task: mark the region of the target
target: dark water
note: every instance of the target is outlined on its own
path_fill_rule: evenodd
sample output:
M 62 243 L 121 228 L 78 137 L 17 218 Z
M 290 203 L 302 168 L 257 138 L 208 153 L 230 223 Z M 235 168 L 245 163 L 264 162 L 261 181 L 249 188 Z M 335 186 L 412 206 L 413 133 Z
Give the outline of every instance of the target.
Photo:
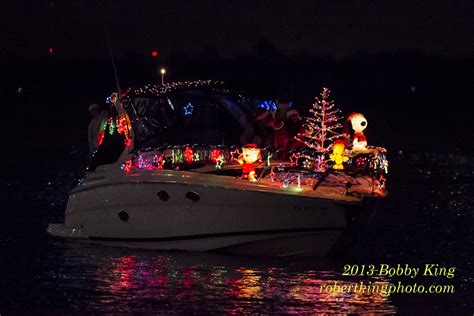
M 145 312 L 190 314 L 289 313 L 383 313 L 408 312 L 441 314 L 450 313 L 471 315 L 474 311 L 473 299 L 473 255 L 474 243 L 473 214 L 474 158 L 460 155 L 414 154 L 392 153 L 390 169 L 390 197 L 381 204 L 370 230 L 364 234 L 353 249 L 345 257 L 332 259 L 297 259 L 253 258 L 217 254 L 147 251 L 102 247 L 80 244 L 52 241 L 44 233 L 47 223 L 62 220 L 68 193 L 80 176 L 84 157 L 76 150 L 69 148 L 54 153 L 38 151 L 34 160 L 20 154 L 3 170 L 2 187 L 2 223 L 0 233 L 0 314 L 19 313 Z M 397 277 L 348 277 L 342 275 L 344 264 L 407 264 L 418 267 L 430 262 L 457 268 L 453 279 L 438 277 L 409 280 Z M 320 290 L 322 285 L 332 284 L 336 281 L 342 285 L 356 284 L 361 281 L 382 285 L 393 283 L 445 284 L 454 285 L 454 294 L 393 294 L 389 296 L 378 293 L 326 293 Z

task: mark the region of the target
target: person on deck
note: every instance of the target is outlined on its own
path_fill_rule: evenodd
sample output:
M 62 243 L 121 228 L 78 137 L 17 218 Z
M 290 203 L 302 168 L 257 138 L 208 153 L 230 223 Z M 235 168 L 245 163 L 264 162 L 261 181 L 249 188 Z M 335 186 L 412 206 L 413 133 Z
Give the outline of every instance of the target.
M 257 108 L 254 113 L 254 134 L 252 138 L 252 143 L 256 143 L 259 148 L 264 148 L 268 146 L 272 146 L 273 142 L 272 127 L 273 119 L 272 115 L 270 111 L 262 108 Z
M 256 120 L 257 124 L 256 133 L 253 140 L 260 148 L 271 147 L 278 150 L 278 157 L 275 158 L 280 158 L 281 154 L 284 153 L 287 140 L 287 134 L 284 121 L 280 119 L 279 110 L 271 111 L 260 108 L 256 112 Z
M 100 144 L 103 135 L 101 130 L 104 123 L 107 119 L 107 111 L 100 111 L 99 105 L 95 104 L 91 104 L 88 109 L 91 116 L 91 120 L 88 126 L 88 135 L 89 151 L 91 155 L 95 152 Z
M 304 132 L 303 127 L 303 122 L 302 118 L 297 110 L 292 109 L 287 112 L 287 119 L 286 123 L 288 135 L 288 145 L 285 147 L 290 150 L 304 147 L 304 144 L 296 139 L 295 138 L 298 134 Z

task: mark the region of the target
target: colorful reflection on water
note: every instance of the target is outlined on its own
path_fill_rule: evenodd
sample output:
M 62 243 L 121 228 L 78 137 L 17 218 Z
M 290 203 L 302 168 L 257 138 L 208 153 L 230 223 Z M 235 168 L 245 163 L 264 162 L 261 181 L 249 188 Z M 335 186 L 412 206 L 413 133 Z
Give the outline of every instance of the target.
M 247 312 L 308 313 L 355 313 L 366 312 L 393 313 L 397 310 L 392 304 L 389 296 L 378 293 L 342 292 L 330 291 L 328 286 L 353 286 L 363 281 L 381 286 L 388 284 L 388 280 L 348 280 L 333 271 L 309 269 L 312 265 L 308 263 L 305 267 L 289 268 L 288 263 L 282 262 L 281 267 L 272 263 L 259 262 L 255 264 L 238 265 L 239 258 L 199 255 L 198 258 L 168 255 L 170 256 L 130 255 L 131 256 L 105 257 L 95 267 L 96 282 L 94 291 L 101 294 L 102 299 L 95 303 L 101 311 L 108 305 L 125 312 L 134 311 L 149 311 L 166 306 L 167 310 L 178 312 L 217 311 L 232 314 L 238 314 Z M 210 258 L 210 264 L 196 263 L 201 260 L 205 261 Z

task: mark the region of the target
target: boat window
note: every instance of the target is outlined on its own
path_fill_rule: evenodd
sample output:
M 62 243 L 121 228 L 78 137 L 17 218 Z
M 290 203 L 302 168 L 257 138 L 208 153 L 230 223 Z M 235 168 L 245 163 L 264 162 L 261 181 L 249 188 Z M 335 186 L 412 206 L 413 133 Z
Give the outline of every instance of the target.
M 219 109 L 219 116 L 220 122 L 223 122 L 221 130 L 222 134 L 223 144 L 228 146 L 233 145 L 245 144 L 245 141 L 242 140 L 246 130 L 250 127 L 247 121 L 247 117 L 246 113 L 241 110 L 235 103 L 227 103 L 226 106 L 221 106 Z
M 175 106 L 178 118 L 178 126 L 181 125 L 183 132 L 176 141 L 184 143 L 196 143 L 217 144 L 221 143 L 221 125 L 219 114 L 219 104 L 211 99 L 204 96 L 184 94 L 184 93 L 170 97 L 171 101 Z
M 137 148 L 156 147 L 171 145 L 194 144 L 221 145 L 221 144 L 230 145 L 239 143 L 239 138 L 243 131 L 241 126 L 235 117 L 229 110 L 213 97 L 201 91 L 187 91 L 156 99 L 135 98 L 133 102 L 138 118 L 133 125 L 137 135 Z

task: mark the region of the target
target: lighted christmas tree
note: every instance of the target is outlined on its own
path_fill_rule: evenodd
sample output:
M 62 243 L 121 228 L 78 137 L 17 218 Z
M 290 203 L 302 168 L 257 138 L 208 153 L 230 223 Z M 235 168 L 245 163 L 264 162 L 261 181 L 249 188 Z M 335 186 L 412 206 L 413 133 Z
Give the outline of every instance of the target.
M 341 130 L 343 125 L 338 122 L 343 119 L 339 116 L 340 110 L 335 107 L 334 101 L 329 99 L 330 93 L 330 89 L 324 88 L 320 95 L 320 98 L 316 97 L 309 111 L 311 115 L 305 119 L 302 132 L 298 133 L 295 137 L 297 140 L 305 144 L 307 148 L 314 150 L 314 155 L 309 155 L 305 154 L 304 157 L 308 163 L 308 160 L 317 162 L 316 168 L 325 167 L 325 163 L 324 154 L 330 151 L 334 140 L 342 137 Z M 293 157 L 297 159 L 301 157 Z
M 342 136 L 340 131 L 343 125 L 338 122 L 343 118 L 339 117 L 340 110 L 335 107 L 335 102 L 329 99 L 330 94 L 330 90 L 324 87 L 320 98 L 316 97 L 311 109 L 309 111 L 312 116 L 305 118 L 304 128 L 304 132 L 299 133 L 296 137 L 296 139 L 304 143 L 308 147 L 322 153 L 328 152 L 330 149 L 334 140 Z

